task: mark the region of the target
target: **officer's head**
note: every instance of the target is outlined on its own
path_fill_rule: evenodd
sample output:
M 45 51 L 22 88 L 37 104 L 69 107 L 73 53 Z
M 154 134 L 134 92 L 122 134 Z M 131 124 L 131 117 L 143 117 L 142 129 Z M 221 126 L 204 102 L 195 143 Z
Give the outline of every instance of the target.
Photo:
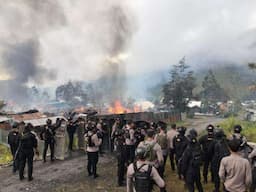
M 176 124 L 174 122 L 172 125 L 171 123 L 171 128 L 175 130 L 176 128 Z
M 151 122 L 150 124 L 150 128 L 156 130 L 157 128 L 157 124 L 155 122 Z
M 188 138 L 191 143 L 196 143 L 197 141 L 197 137 L 198 135 L 196 130 L 194 129 L 192 129 L 189 131 Z
M 155 132 L 153 129 L 148 129 L 147 132 L 147 137 L 150 138 L 154 138 Z
M 47 119 L 46 123 L 47 125 L 51 125 L 52 124 L 52 120 L 51 119 Z
M 208 133 L 209 134 L 213 134 L 214 130 L 214 126 L 210 124 L 206 127 L 206 129 Z
M 147 153 L 146 149 L 142 147 L 138 147 L 135 151 L 135 155 L 137 159 L 141 160 L 145 160 L 147 155 Z
M 31 123 L 29 123 L 25 126 L 24 131 L 24 133 L 30 132 L 32 130 L 33 126 Z
M 177 130 L 179 134 L 184 136 L 186 132 L 186 127 L 180 126 L 182 127 L 178 127 Z
M 135 126 L 134 122 L 132 120 L 128 120 L 127 122 L 127 126 L 128 125 L 132 128 L 136 127 Z
M 241 133 L 242 129 L 241 125 L 235 125 L 234 128 L 234 133 Z
M 221 139 L 225 137 L 225 135 L 223 129 L 216 129 L 215 133 L 215 137 L 218 139 Z
M 231 152 L 238 152 L 240 147 L 240 140 L 235 138 L 233 138 L 229 140 L 228 143 L 229 148 Z
M 12 126 L 13 129 L 17 129 L 18 127 L 18 123 L 16 122 L 14 122 Z
M 157 124 L 160 131 L 161 130 L 165 132 L 166 132 L 167 128 L 167 124 L 165 122 L 161 121 L 160 120 Z

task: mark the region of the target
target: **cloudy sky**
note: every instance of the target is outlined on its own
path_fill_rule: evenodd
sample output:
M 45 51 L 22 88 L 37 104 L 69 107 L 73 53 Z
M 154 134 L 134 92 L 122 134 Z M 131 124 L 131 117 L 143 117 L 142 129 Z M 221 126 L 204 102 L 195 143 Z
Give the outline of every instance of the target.
M 121 35 L 124 39 L 119 52 L 126 56 L 119 58 L 125 66 L 129 75 L 142 74 L 169 69 L 172 64 L 176 64 L 183 56 L 187 56 L 187 62 L 196 67 L 213 65 L 223 63 L 246 64 L 247 62 L 256 61 L 256 0 L 250 0 L 243 1 L 237 0 L 118 0 L 78 0 L 74 1 L 68 0 L 41 0 L 36 3 L 32 0 L 20 0 L 10 1 L 0 0 L 0 65 L 1 69 L 0 79 L 15 79 L 24 81 L 25 83 L 45 85 L 54 85 L 71 80 L 93 80 L 98 78 L 107 71 L 106 61 L 113 56 L 113 42 L 116 38 L 116 28 L 112 26 L 112 7 L 119 7 L 125 18 L 123 25 L 127 25 L 127 33 Z M 23 72 L 32 65 L 37 65 L 29 74 Z M 21 77 L 19 73 L 26 74 L 28 78 Z M 20 60 L 24 60 L 26 63 L 20 64 Z

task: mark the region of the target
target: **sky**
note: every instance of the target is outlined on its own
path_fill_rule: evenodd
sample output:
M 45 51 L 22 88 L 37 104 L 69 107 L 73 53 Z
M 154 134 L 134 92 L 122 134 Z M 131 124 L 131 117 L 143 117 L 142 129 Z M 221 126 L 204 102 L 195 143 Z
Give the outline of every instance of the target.
M 237 0 L 117 0 L 78 0 L 74 1 L 68 0 L 42 0 L 38 1 L 28 0 L 20 0 L 10 1 L 0 0 L 0 80 L 13 79 L 24 84 L 46 86 L 55 86 L 70 80 L 83 80 L 88 81 L 97 79 L 109 72 L 108 58 L 118 58 L 122 67 L 126 68 L 127 76 L 139 76 L 158 71 L 167 71 L 183 57 L 186 56 L 187 62 L 194 67 L 198 68 L 230 63 L 245 65 L 249 62 L 256 61 L 255 51 L 256 47 L 256 0 L 250 0 L 243 1 Z M 120 26 L 126 28 L 119 34 L 117 24 L 113 25 L 113 7 L 118 7 L 121 13 Z M 25 72 L 29 68 L 33 68 L 29 73 Z M 19 74 L 26 74 L 26 78 Z M 116 42 L 120 44 L 116 48 Z

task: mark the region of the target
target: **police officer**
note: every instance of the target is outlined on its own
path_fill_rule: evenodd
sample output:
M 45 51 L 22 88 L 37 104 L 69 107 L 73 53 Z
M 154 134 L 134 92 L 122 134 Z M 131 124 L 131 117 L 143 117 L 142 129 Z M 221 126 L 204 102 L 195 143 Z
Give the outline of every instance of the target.
M 153 188 L 153 182 L 157 184 L 160 189 L 161 192 L 166 192 L 165 187 L 165 183 L 161 177 L 159 175 L 155 167 L 151 165 L 148 165 L 146 161 L 147 152 L 146 152 L 145 148 L 138 147 L 136 150 L 136 157 L 137 161 L 129 165 L 127 172 L 127 192 L 151 192 Z
M 199 140 L 199 142 L 202 148 L 203 154 L 203 164 L 204 162 L 203 171 L 204 183 L 207 183 L 208 181 L 208 173 L 209 165 L 211 168 L 211 179 L 213 183 L 213 174 L 211 162 L 212 161 L 214 137 L 214 126 L 210 124 L 211 125 L 206 126 L 207 134 L 202 136 Z
M 97 132 L 96 126 L 95 124 L 92 124 L 88 125 L 88 133 L 85 134 L 85 140 L 87 144 L 87 148 L 86 149 L 88 157 L 88 162 L 87 166 L 88 174 L 89 176 L 93 176 L 94 179 L 98 177 L 99 176 L 97 173 L 97 165 L 99 157 L 99 146 L 101 145 L 102 141 L 103 140 L 98 137 Z
M 227 143 L 225 134 L 224 133 L 222 129 L 217 129 L 215 132 L 214 150 L 213 155 L 212 162 L 213 172 L 214 182 L 215 188 L 213 192 L 219 192 L 220 190 L 220 179 L 218 174 L 219 172 L 220 163 L 222 159 L 230 154 Z
M 15 122 L 12 127 L 12 131 L 9 132 L 8 137 L 8 143 L 10 146 L 11 151 L 13 158 L 13 173 L 15 173 L 17 171 L 18 167 L 18 161 L 17 152 L 19 145 L 19 143 L 21 135 L 18 130 L 18 124 Z
M 48 146 L 50 146 L 51 160 L 53 163 L 54 159 L 54 154 L 55 142 L 56 126 L 55 128 L 52 124 L 52 122 L 49 118 L 48 120 L 47 118 L 46 125 L 42 131 L 40 135 L 41 139 L 44 140 L 44 145 L 43 158 L 43 162 L 46 162 L 46 156 L 48 148 Z
M 232 136 L 233 139 L 236 139 L 240 141 L 239 154 L 243 157 L 247 159 L 249 154 L 252 150 L 252 148 L 248 145 L 247 140 L 247 138 L 243 135 L 241 134 L 242 130 L 242 129 L 241 125 L 235 125 L 234 128 L 234 132 Z
M 115 131 L 112 136 L 114 138 L 112 138 L 114 142 L 114 146 L 116 154 L 117 160 L 117 166 L 118 166 L 117 170 L 118 182 L 118 186 L 124 186 L 125 167 L 126 159 L 126 151 L 125 153 L 126 148 L 125 143 L 124 130 L 120 128 L 122 127 L 117 127 L 115 130 Z
M 178 127 L 177 132 L 178 130 L 178 135 L 175 136 L 173 140 L 173 147 L 175 156 L 176 164 L 177 165 L 179 178 L 181 179 L 181 174 L 180 170 L 181 170 L 179 161 L 180 161 L 181 158 L 184 152 L 187 147 L 188 143 L 188 140 L 186 136 L 185 137 L 186 129 L 186 128 L 182 126 L 180 127 Z
M 38 146 L 37 140 L 34 134 L 30 132 L 33 127 L 31 124 L 29 124 L 25 126 L 23 134 L 21 137 L 20 142 L 19 157 L 20 163 L 19 172 L 19 176 L 20 180 L 23 180 L 24 178 L 24 170 L 26 162 L 27 160 L 28 170 L 28 180 L 31 181 L 33 180 L 32 174 L 33 172 L 33 163 L 34 151 L 35 149 L 37 156 L 39 153 L 37 149 L 37 144 Z
M 200 169 L 202 153 L 200 145 L 197 140 L 197 133 L 194 129 L 190 130 L 190 131 L 188 136 L 189 142 L 188 146 L 184 152 L 184 153 L 181 159 L 181 170 L 182 178 L 184 178 L 187 187 L 189 192 L 194 192 L 195 190 L 194 184 L 196 184 L 197 188 L 199 192 L 203 192 L 203 188 L 201 182 L 200 173 Z
M 69 138 L 69 143 L 68 147 L 69 151 L 73 151 L 73 147 L 74 135 L 76 131 L 77 127 L 77 125 L 73 122 L 71 116 L 68 120 L 67 130 Z
M 155 138 L 156 142 L 160 145 L 162 151 L 163 157 L 163 163 L 164 164 L 160 165 L 159 169 L 159 173 L 162 178 L 163 178 L 165 170 L 165 167 L 168 155 L 168 141 L 166 132 L 167 126 L 164 122 L 158 122 L 158 126 L 159 132 L 156 136 Z
M 135 153 L 136 145 L 135 147 L 136 142 L 135 133 L 135 125 L 133 121 L 132 120 L 128 120 L 128 121 L 124 129 L 125 131 L 125 135 L 126 151 L 126 155 L 127 155 L 126 159 L 128 164 L 133 162 L 135 157 Z
M 141 142 L 138 146 L 139 147 L 145 148 L 147 152 L 147 159 L 148 163 L 158 169 L 158 172 L 161 165 L 162 166 L 164 162 L 163 155 L 161 148 L 161 146 L 156 142 L 154 138 L 155 134 L 155 132 L 153 129 L 149 129 L 148 131 L 147 129 L 147 139 L 146 137 L 145 141 Z

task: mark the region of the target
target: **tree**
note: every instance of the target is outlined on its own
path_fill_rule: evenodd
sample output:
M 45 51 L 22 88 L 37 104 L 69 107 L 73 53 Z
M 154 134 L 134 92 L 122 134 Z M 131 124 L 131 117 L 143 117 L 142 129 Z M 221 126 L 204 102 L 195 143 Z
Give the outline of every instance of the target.
M 179 109 L 182 112 L 184 112 L 189 101 L 193 96 L 193 90 L 196 86 L 196 81 L 193 75 L 194 75 L 193 71 L 189 71 L 189 66 L 186 64 L 185 57 L 181 60 L 180 60 L 178 65 L 174 65 L 173 69 L 170 72 L 170 81 L 163 86 L 163 92 L 164 96 L 163 103 L 167 105 L 167 106 L 171 106 L 171 105 L 175 108 Z
M 72 105 L 86 104 L 87 102 L 87 95 L 84 90 L 81 82 L 72 82 L 70 81 L 66 84 L 58 86 L 55 92 L 57 101 L 58 100 L 63 100 Z
M 216 79 L 214 74 L 212 70 L 209 70 L 204 79 L 202 83 L 203 90 L 201 91 L 200 95 L 203 100 L 204 100 L 206 105 L 210 104 L 214 104 L 219 101 L 221 101 L 223 102 L 229 99 L 228 95 L 225 92 L 220 86 Z

